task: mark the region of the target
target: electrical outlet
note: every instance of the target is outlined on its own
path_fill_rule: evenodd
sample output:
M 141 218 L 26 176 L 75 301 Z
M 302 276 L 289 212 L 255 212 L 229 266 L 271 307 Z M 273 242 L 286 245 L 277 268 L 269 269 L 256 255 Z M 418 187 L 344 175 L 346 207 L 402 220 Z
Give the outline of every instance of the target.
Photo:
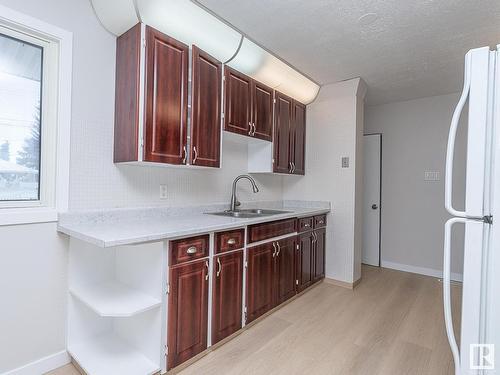
M 167 199 L 168 197 L 168 189 L 166 184 L 160 184 L 160 199 Z

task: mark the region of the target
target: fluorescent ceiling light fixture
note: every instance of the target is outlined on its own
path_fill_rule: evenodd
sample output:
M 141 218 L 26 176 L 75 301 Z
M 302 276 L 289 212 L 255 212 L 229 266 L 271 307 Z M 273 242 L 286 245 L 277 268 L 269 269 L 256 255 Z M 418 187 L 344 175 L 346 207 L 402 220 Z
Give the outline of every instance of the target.
M 127 31 L 139 22 L 133 0 L 91 0 L 92 6 L 101 24 L 110 32 L 116 35 L 121 35 Z
M 235 57 L 227 64 L 235 69 L 283 93 L 296 99 L 305 104 L 312 102 L 320 89 L 317 84 L 247 38 L 244 38 L 240 50 L 238 50 L 242 37 L 241 33 L 189 0 L 91 0 L 97 15 L 103 25 L 116 35 L 121 35 L 140 21 L 188 45 L 194 44 L 220 61 L 225 62 Z
M 136 0 L 138 9 L 142 22 L 143 22 L 176 39 L 188 45 L 194 44 L 220 61 L 224 62 L 230 59 L 237 50 L 241 39 L 241 34 L 195 4 L 188 0 Z
M 237 55 L 228 65 L 237 70 L 273 88 L 278 90 L 284 94 L 292 97 L 303 103 L 308 104 L 314 100 L 319 90 L 319 86 L 309 79 L 292 68 L 288 65 L 253 42 L 245 38 Z

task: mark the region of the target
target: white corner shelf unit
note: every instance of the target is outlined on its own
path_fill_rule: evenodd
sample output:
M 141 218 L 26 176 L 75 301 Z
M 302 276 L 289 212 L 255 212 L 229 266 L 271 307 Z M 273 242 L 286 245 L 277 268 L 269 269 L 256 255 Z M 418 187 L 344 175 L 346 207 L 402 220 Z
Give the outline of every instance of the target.
M 100 336 L 81 342 L 71 344 L 68 348 L 69 352 L 75 360 L 87 374 L 110 374 L 131 375 L 144 374 L 151 375 L 159 372 L 159 366 L 123 340 L 113 335 L 109 334 Z
M 161 305 L 161 300 L 136 290 L 125 284 L 115 281 L 108 281 L 103 283 L 97 284 L 78 286 L 74 286 L 70 288 L 70 293 L 90 308 L 97 314 L 103 317 L 129 317 L 152 309 Z
M 69 265 L 68 337 L 67 342 L 68 352 L 83 370 L 89 375 L 149 375 L 159 372 L 162 367 L 163 355 L 164 329 L 161 317 L 164 313 L 164 298 L 165 272 L 162 266 L 166 262 L 163 242 L 150 243 L 110 248 L 101 248 L 71 237 L 70 242 Z

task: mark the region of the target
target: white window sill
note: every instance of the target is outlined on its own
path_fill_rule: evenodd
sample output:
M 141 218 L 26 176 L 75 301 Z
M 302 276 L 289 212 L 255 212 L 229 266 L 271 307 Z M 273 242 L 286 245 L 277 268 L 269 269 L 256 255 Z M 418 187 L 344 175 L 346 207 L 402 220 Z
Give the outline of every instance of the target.
M 0 209 L 0 226 L 27 224 L 57 222 L 58 218 L 58 213 L 55 208 L 41 207 L 29 208 L 8 208 Z

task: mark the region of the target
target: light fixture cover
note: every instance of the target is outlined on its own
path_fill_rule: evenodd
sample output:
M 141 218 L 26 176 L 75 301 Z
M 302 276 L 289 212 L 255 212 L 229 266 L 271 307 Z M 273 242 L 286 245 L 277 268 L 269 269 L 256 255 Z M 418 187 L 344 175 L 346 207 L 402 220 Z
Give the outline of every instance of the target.
M 317 95 L 319 88 L 317 84 L 253 42 L 244 37 L 240 50 L 238 48 L 242 37 L 240 33 L 189 0 L 91 0 L 97 15 L 104 27 L 116 35 L 120 35 L 132 27 L 138 22 L 142 22 L 188 45 L 196 45 L 220 61 L 225 62 L 232 58 L 238 50 L 238 54 L 228 64 L 228 65 L 277 90 L 305 104 L 312 102 Z

